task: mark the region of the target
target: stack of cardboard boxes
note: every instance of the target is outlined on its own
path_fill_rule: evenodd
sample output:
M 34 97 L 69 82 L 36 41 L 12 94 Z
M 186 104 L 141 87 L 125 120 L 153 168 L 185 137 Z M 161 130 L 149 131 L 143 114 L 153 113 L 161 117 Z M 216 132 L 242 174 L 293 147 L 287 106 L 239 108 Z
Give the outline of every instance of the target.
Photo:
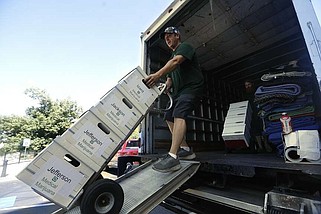
M 249 147 L 250 141 L 250 130 L 252 111 L 250 105 L 248 101 L 241 101 L 243 102 L 231 103 L 227 115 L 225 119 L 223 131 L 222 136 L 225 143 L 226 148 L 231 149 L 238 149 L 245 148 Z
M 89 180 L 95 173 L 100 171 L 107 161 L 111 161 L 112 157 L 138 125 L 141 121 L 158 96 L 162 93 L 158 87 L 149 88 L 144 84 L 143 79 L 147 76 L 140 67 L 137 67 L 118 82 L 119 83 L 103 96 L 96 105 L 91 108 L 86 112 L 67 130 L 61 136 L 57 136 L 48 147 L 41 152 L 28 166 L 17 175 L 17 178 L 21 180 L 30 186 L 41 195 L 61 206 L 67 208 L 71 206 L 82 192 L 83 188 Z

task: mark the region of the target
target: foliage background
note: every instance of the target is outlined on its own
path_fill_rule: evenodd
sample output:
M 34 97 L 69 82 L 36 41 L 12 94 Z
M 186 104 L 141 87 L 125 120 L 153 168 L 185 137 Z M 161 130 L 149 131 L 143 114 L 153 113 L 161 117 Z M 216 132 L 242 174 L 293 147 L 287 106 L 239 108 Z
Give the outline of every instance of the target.
M 31 139 L 30 150 L 38 152 L 45 148 L 57 135 L 60 135 L 71 125 L 72 121 L 78 118 L 82 112 L 82 109 L 74 102 L 67 99 L 61 100 L 54 100 L 50 98 L 46 91 L 36 88 L 26 89 L 25 94 L 35 100 L 36 100 L 37 106 L 27 107 L 25 116 L 18 116 L 14 115 L 8 116 L 0 116 L 0 141 L 4 145 L 0 152 L 5 153 L 9 153 L 23 150 L 22 141 L 26 138 Z
M 0 155 L 22 151 L 25 149 L 22 144 L 25 138 L 31 139 L 31 143 L 28 149 L 29 151 L 33 151 L 37 153 L 43 150 L 56 136 L 64 133 L 71 125 L 74 121 L 80 117 L 83 112 L 82 108 L 75 102 L 67 99 L 61 100 L 52 100 L 46 91 L 38 88 L 29 88 L 25 90 L 25 94 L 36 101 L 37 105 L 26 108 L 26 116 L 18 116 L 14 115 L 8 116 L 0 116 L 0 142 L 3 146 L 0 150 Z M 139 138 L 139 126 L 132 134 L 130 138 Z

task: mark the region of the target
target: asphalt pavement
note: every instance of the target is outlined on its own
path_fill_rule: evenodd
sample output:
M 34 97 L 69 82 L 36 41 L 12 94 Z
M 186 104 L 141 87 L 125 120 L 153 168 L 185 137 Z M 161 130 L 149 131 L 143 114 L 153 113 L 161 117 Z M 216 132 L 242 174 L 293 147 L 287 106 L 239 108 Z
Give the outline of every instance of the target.
M 17 179 L 14 177 L 21 171 L 29 164 L 31 160 L 25 160 L 27 161 L 22 161 L 19 163 L 12 163 L 12 165 L 9 161 L 6 170 L 5 176 L 4 177 L 0 177 L 0 182 L 3 181 L 10 180 L 14 179 L 13 180 Z M 1 176 L 3 173 L 3 167 L 1 164 L 0 169 Z
M 0 166 L 0 171 L 1 175 L 0 180 L 0 214 L 13 214 L 17 213 L 22 214 L 30 214 L 51 213 L 58 209 L 59 207 L 33 191 L 30 187 L 19 180 L 15 177 L 18 173 L 24 169 L 30 162 L 30 160 L 26 161 L 23 161 L 19 163 L 12 163 L 11 165 L 9 161 L 5 173 L 3 167 L 4 166 Z

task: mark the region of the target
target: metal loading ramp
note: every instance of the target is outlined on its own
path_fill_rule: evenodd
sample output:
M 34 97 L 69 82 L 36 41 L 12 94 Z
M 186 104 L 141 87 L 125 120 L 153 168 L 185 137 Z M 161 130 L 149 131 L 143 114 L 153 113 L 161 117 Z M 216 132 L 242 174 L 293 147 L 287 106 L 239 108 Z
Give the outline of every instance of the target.
M 146 168 L 132 175 L 128 178 L 122 177 L 119 183 L 122 187 L 124 191 L 125 197 L 123 207 L 120 213 L 148 213 L 172 193 L 189 179 L 197 170 L 200 164 L 199 162 L 191 161 L 180 161 L 182 168 L 176 172 L 164 173 L 158 172 L 152 169 L 152 164 L 148 164 Z
M 122 208 L 120 212 L 121 214 L 130 213 L 140 214 L 149 213 L 153 209 L 195 174 L 198 169 L 200 165 L 200 162 L 194 161 L 185 161 L 181 160 L 180 162 L 182 167 L 180 170 L 174 172 L 164 173 L 158 172 L 152 169 L 153 160 L 148 162 L 128 173 L 120 177 L 116 181 L 122 186 L 124 193 L 124 203 Z M 78 206 L 64 213 L 68 214 L 81 214 L 79 206 Z

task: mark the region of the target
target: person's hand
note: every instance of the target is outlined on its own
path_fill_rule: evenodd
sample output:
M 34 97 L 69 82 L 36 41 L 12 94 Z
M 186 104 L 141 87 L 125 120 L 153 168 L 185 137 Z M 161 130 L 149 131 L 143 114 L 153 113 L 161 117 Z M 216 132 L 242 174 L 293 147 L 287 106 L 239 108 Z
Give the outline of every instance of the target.
M 151 74 L 144 79 L 145 84 L 149 87 L 153 87 L 159 79 L 160 78 L 158 74 L 156 73 L 152 74 Z
M 171 78 L 167 78 L 166 83 L 165 81 L 166 87 L 165 93 L 166 92 L 167 94 L 172 86 L 172 79 Z

